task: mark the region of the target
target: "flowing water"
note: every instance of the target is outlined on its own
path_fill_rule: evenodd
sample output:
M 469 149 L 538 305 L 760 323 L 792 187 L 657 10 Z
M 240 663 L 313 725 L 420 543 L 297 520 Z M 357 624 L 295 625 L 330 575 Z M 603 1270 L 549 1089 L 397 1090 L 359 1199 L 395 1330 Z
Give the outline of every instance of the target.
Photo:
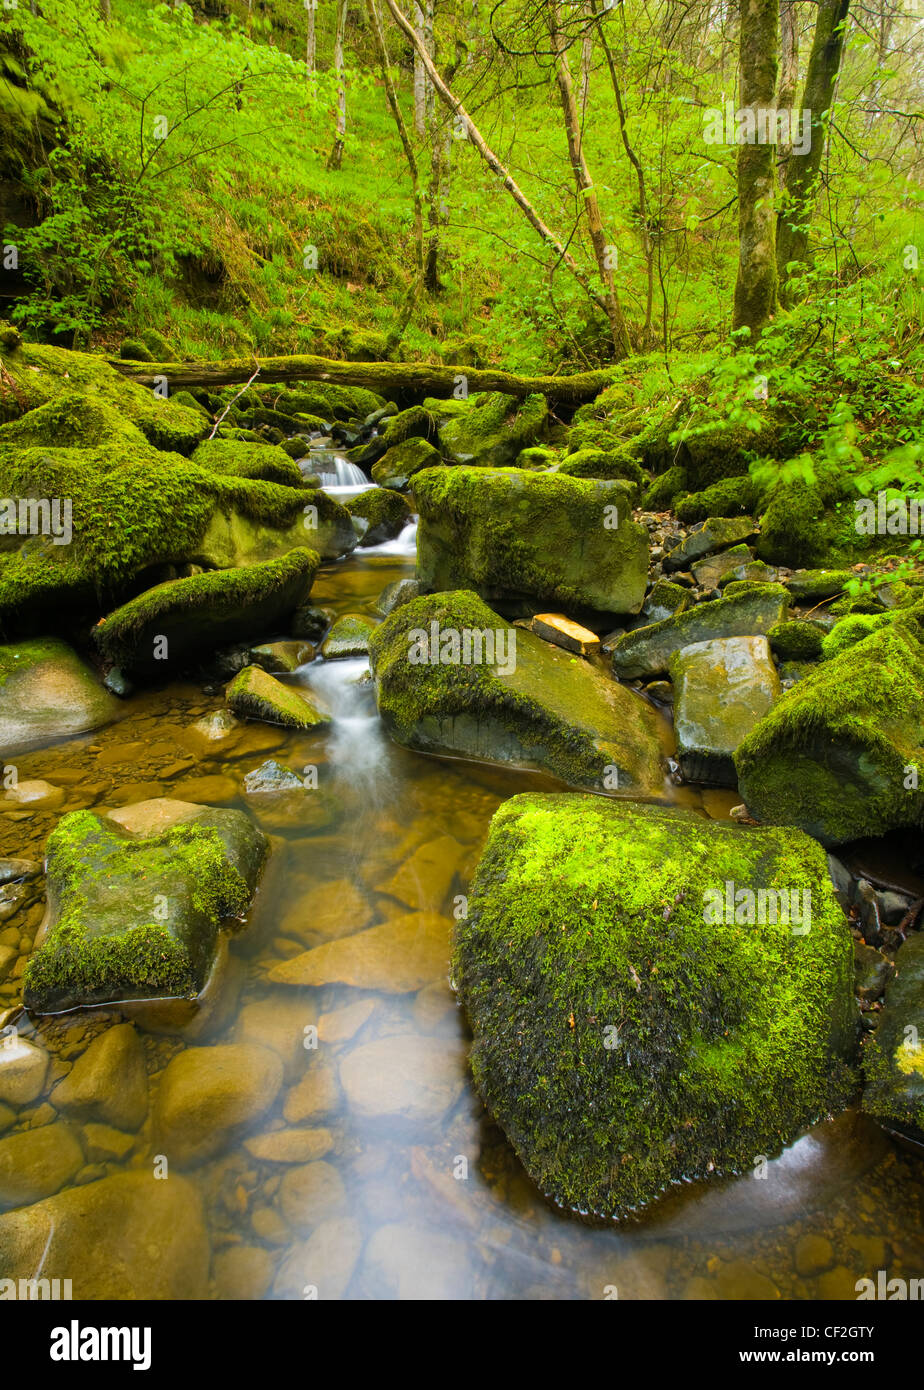
M 43 778 L 65 790 L 63 805 L 0 815 L 3 854 L 39 857 L 45 837 L 63 811 L 85 805 L 111 806 L 163 795 L 245 808 L 273 838 L 274 852 L 248 930 L 233 939 L 223 984 L 191 1035 L 142 1032 L 153 1109 L 121 1159 L 92 1157 L 72 1181 L 80 1184 L 126 1170 L 149 1173 L 161 1150 L 154 1120 L 159 1077 L 176 1052 L 233 1042 L 272 1047 L 285 1058 L 285 1082 L 269 1109 L 207 1160 L 183 1172 L 202 1196 L 212 1260 L 211 1297 L 300 1298 L 317 1286 L 321 1297 L 544 1298 L 855 1298 L 855 1281 L 881 1270 L 911 1279 L 924 1271 L 924 1169 L 853 1111 L 816 1127 L 780 1156 L 733 1180 L 680 1187 L 636 1225 L 594 1226 L 550 1207 L 530 1183 L 500 1131 L 485 1114 L 467 1073 L 467 1025 L 448 983 L 449 938 L 456 899 L 467 892 L 491 816 L 502 800 L 518 791 L 556 787 L 539 775 L 417 755 L 394 746 L 382 733 L 364 659 L 304 665 L 293 677 L 331 710 L 334 722 L 321 734 L 301 735 L 254 723 L 212 752 L 190 732 L 192 724 L 224 703 L 186 685 L 142 693 L 126 702 L 124 719 L 104 731 L 19 759 L 19 778 Z M 409 978 L 407 960 L 370 946 L 362 987 L 332 980 L 294 986 L 270 979 L 271 972 L 309 948 L 399 918 L 410 919 L 424 978 Z M 324 567 L 315 582 L 313 601 L 339 612 L 375 614 L 375 599 L 388 582 L 413 573 L 413 525 L 398 540 Z M 18 1026 L 53 1052 L 52 1078 L 63 1075 L 90 1036 L 119 1017 L 113 1010 Z M 243 776 L 270 757 L 298 771 L 313 769 L 317 787 L 265 801 L 242 794 Z M 675 789 L 674 798 L 714 816 L 727 816 L 734 795 Z M 145 1235 L 114 1210 L 110 1237 L 124 1253 Z M 38 903 L 14 923 L 27 950 L 42 912 Z M 0 992 L 0 1007 L 15 1000 L 21 960 Z M 50 1119 L 47 1104 L 18 1114 L 35 1124 Z

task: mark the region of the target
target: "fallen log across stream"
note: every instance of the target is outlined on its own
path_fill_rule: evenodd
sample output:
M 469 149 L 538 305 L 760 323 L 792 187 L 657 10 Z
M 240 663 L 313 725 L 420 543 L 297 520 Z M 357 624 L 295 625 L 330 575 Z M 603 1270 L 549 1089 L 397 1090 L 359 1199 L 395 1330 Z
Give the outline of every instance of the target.
M 561 405 L 577 405 L 591 400 L 613 380 L 612 370 L 605 369 L 564 376 L 520 376 L 493 369 L 394 362 L 348 362 L 307 355 L 295 355 L 264 358 L 206 362 L 141 363 L 110 357 L 111 365 L 141 385 L 155 387 L 165 379 L 171 390 L 194 387 L 213 388 L 244 383 L 253 376 L 255 366 L 259 365 L 258 383 L 316 381 L 365 388 L 387 398 L 398 394 L 452 398 L 464 380 L 466 392 L 496 391 L 520 397 L 539 392 Z

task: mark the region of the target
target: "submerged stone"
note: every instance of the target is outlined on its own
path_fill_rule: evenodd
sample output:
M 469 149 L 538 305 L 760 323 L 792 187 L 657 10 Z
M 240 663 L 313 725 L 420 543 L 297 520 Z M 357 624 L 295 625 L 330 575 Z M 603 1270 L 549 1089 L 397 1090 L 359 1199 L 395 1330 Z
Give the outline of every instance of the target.
M 657 717 L 651 706 L 589 664 L 547 643 L 526 630 L 510 627 L 473 593 L 461 592 L 415 598 L 391 614 L 371 636 L 370 655 L 380 715 L 388 732 L 399 744 L 419 750 L 542 769 L 573 785 L 605 790 L 618 789 L 661 790 Z
M 247 718 L 291 728 L 312 729 L 330 723 L 330 716 L 320 711 L 301 688 L 281 682 L 258 666 L 251 665 L 242 670 L 227 687 L 226 695 L 230 709 L 240 718 Z
M 770 829 L 746 830 L 685 811 L 572 795 L 517 795 L 498 809 L 474 880 L 466 918 L 457 924 L 454 974 L 473 1029 L 472 1068 L 480 1093 L 540 1189 L 562 1206 L 606 1216 L 626 1216 L 675 1182 L 752 1168 L 756 1154 L 773 1154 L 831 1107 L 844 1104 L 854 1082 L 848 1065 L 856 1035 L 851 937 L 832 891 L 823 850 L 799 832 Z
M 670 659 L 670 673 L 674 688 L 674 726 L 681 769 L 687 781 L 733 787 L 737 784 L 733 755 L 736 748 L 780 695 L 780 684 L 766 637 L 739 637 L 719 639 L 693 644 L 676 651 Z
M 67 644 L 56 638 L 41 638 L 0 647 L 0 756 L 26 752 L 100 727 L 121 716 L 118 701 L 101 686 L 90 669 Z
M 740 791 L 752 815 L 771 824 L 795 825 L 830 845 L 924 823 L 924 782 L 916 772 L 924 767 L 924 639 L 919 620 L 908 613 L 819 666 L 790 689 L 741 744 L 735 756 Z
M 866 1081 L 861 1107 L 888 1130 L 924 1147 L 924 933 L 912 933 L 895 957 L 895 976 L 886 987 L 885 1001 L 876 1030 L 864 1046 L 864 1069 Z
M 224 1149 L 231 1139 L 253 1127 L 273 1104 L 283 1082 L 283 1062 L 274 1050 L 250 1044 L 233 1043 L 207 1047 L 193 1047 L 177 1054 L 167 1066 L 160 1083 L 154 1113 L 154 1126 L 158 1144 L 170 1162 L 185 1167 L 201 1162 Z
M 657 623 L 631 631 L 618 638 L 613 648 L 613 670 L 620 679 L 651 678 L 667 673 L 671 656 L 674 651 L 693 644 L 718 638 L 764 636 L 772 625 L 785 619 L 790 598 L 780 585 L 759 585 L 745 593 L 709 601 Z
M 516 469 L 458 468 L 428 469 L 414 481 L 419 516 L 417 576 L 424 591 L 471 589 L 512 616 L 529 616 L 552 606 L 580 619 L 586 613 L 637 613 L 643 602 L 649 564 L 647 530 L 633 520 L 627 485 Z
M 192 662 L 203 659 L 222 644 L 283 625 L 308 596 L 319 562 L 317 553 L 304 549 L 291 551 L 278 559 L 234 569 L 213 571 L 159 585 L 117 609 L 93 630 L 95 642 L 105 660 L 133 674 L 173 676 Z
M 223 920 L 245 916 L 269 848 L 265 837 L 242 812 L 189 805 L 180 817 L 154 835 L 134 834 L 113 819 L 85 809 L 63 816 L 47 841 L 46 860 L 50 921 L 41 943 L 30 958 L 24 974 L 24 1003 L 32 1012 L 49 1013 L 119 1001 L 195 997 L 203 988 L 214 959 L 218 932 Z

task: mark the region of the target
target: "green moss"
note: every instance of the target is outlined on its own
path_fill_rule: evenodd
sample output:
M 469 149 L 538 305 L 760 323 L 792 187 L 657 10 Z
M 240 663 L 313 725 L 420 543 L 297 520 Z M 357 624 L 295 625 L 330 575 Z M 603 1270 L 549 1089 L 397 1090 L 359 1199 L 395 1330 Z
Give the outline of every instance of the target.
M 674 499 L 687 485 L 687 471 L 681 466 L 675 465 L 655 479 L 642 500 L 642 508 L 647 511 L 663 511 L 670 507 Z
M 749 476 L 721 480 L 698 493 L 692 493 L 675 502 L 675 509 L 678 520 L 685 524 L 703 521 L 710 517 L 728 517 L 752 513 L 757 501 L 757 489 Z
M 303 477 L 298 467 L 283 449 L 275 445 L 241 443 L 237 441 L 212 439 L 198 445 L 192 457 L 192 462 L 219 476 L 234 476 L 271 482 L 293 487 L 303 487 Z
M 423 470 L 440 464 L 441 460 L 437 449 L 424 438 L 416 437 L 392 446 L 371 468 L 372 478 L 380 487 L 396 489 L 406 486 L 409 479 Z
M 120 357 L 124 360 L 140 362 L 155 362 L 155 357 L 140 339 L 132 338 L 126 338 L 121 342 L 119 353 Z
M 46 864 L 53 918 L 47 939 L 28 961 L 24 977 L 25 1006 L 41 1013 L 125 999 L 196 996 L 203 987 L 213 958 L 216 934 L 223 919 L 245 914 L 268 849 L 266 839 L 239 812 L 207 811 L 156 836 L 136 837 L 87 809 L 64 816 L 47 841 Z
M 241 717 L 301 730 L 310 730 L 330 722 L 329 717 L 318 710 L 303 692 L 276 679 L 257 665 L 250 665 L 239 672 L 227 688 L 226 697 L 233 712 Z
M 514 464 L 521 450 L 540 443 L 546 431 L 548 409 L 545 397 L 537 393 L 521 398 L 495 392 L 470 397 L 467 411 L 454 416 L 439 432 L 444 452 L 454 463 L 501 467 Z
M 191 656 L 203 656 L 222 643 L 257 631 L 290 615 L 307 597 L 320 560 L 316 553 L 307 549 L 293 549 L 277 559 L 233 569 L 212 571 L 159 584 L 114 611 L 93 629 L 93 639 L 104 660 L 126 671 L 169 671 L 168 663 Z M 168 651 L 162 662 L 155 652 L 156 638 L 165 637 Z
M 456 938 L 453 973 L 472 1022 L 472 1073 L 485 1101 L 542 1191 L 564 1207 L 620 1217 L 646 1204 L 671 1183 L 752 1167 L 755 1155 L 776 1153 L 805 1126 L 845 1100 L 853 1078 L 839 1058 L 850 1053 L 854 1039 L 851 942 L 842 913 L 834 900 L 823 852 L 804 835 L 774 830 L 744 831 L 677 811 L 583 796 L 522 796 L 509 800 L 497 811 Z M 746 925 L 704 921 L 704 890 L 724 891 L 729 880 L 738 888 L 783 888 L 811 893 L 811 929 L 800 937 L 784 924 Z
M 60 396 L 30 411 L 18 419 L 0 425 L 0 448 L 28 448 L 38 446 L 53 446 L 57 448 L 92 448 L 106 444 L 119 460 L 129 456 L 144 457 L 151 453 L 145 435 L 116 409 L 99 396 L 86 397 L 76 392 L 63 392 Z
M 823 636 L 821 630 L 813 623 L 801 621 L 786 621 L 774 625 L 768 631 L 767 636 L 773 651 L 781 660 L 804 661 L 816 660 L 822 654 Z
M 374 487 L 345 503 L 350 515 L 368 521 L 368 527 L 361 539 L 360 544 L 366 546 L 378 544 L 397 535 L 410 518 L 411 510 L 404 496 L 396 491 L 381 487 Z
M 832 659 L 893 620 L 894 614 L 880 614 L 871 615 L 856 614 L 844 617 L 825 635 L 821 644 L 822 653 L 826 659 Z
M 907 785 L 909 766 L 924 767 L 924 749 L 921 745 L 924 711 L 924 639 L 916 610 L 900 614 L 867 637 L 821 663 L 811 675 L 789 690 L 739 747 L 735 756 L 741 793 L 754 815 L 772 824 L 798 825 L 829 844 L 885 832 L 898 826 L 924 824 L 924 791 Z
M 779 485 L 774 491 L 767 507 L 760 520 L 761 531 L 756 547 L 759 557 L 771 563 L 796 567 L 817 565 L 824 557 L 827 547 L 825 530 L 823 524 L 824 504 L 817 488 L 798 481 Z
M 634 458 L 626 450 L 611 448 L 607 450 L 587 447 L 569 454 L 559 464 L 558 471 L 564 475 L 584 478 L 621 479 L 633 482 L 639 487 L 647 484 L 648 478 Z

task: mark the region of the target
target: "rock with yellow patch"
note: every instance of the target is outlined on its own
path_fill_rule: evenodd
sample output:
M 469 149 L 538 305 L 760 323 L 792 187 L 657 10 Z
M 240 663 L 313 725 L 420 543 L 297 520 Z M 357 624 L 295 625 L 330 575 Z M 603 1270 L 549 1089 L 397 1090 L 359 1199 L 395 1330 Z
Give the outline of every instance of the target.
M 269 973 L 270 980 L 277 983 L 319 986 L 336 983 L 395 994 L 415 991 L 448 972 L 450 926 L 448 917 L 434 912 L 417 912 L 399 916 L 372 928 L 325 944 L 274 966 Z
M 895 957 L 896 974 L 887 987 L 878 1027 L 867 1043 L 864 1056 L 865 1086 L 861 1107 L 890 1132 L 924 1145 L 924 933 L 913 933 Z

